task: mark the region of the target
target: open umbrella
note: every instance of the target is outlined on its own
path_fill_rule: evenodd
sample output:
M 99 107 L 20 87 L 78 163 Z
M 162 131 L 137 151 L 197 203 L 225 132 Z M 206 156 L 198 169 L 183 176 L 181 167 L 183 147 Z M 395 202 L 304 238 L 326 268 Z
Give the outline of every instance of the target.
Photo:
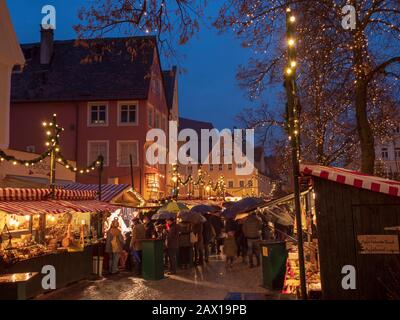
M 178 216 L 180 218 L 184 221 L 194 223 L 203 223 L 207 221 L 205 217 L 200 213 L 195 211 L 183 211 L 179 213 Z
M 199 204 L 201 205 L 197 205 L 193 207 L 192 207 L 190 211 L 193 212 L 201 213 L 203 214 L 216 212 L 217 211 L 216 208 L 213 207 L 209 205 L 203 204 Z
M 166 211 L 158 211 L 157 213 L 152 216 L 152 220 L 166 220 L 172 218 L 176 219 L 176 214 L 172 212 Z
M 158 212 L 162 212 L 167 211 L 173 213 L 177 213 L 183 211 L 188 211 L 190 210 L 184 203 L 180 202 L 179 202 L 174 201 L 170 202 L 161 208 L 160 208 Z
M 268 207 L 264 208 L 264 212 L 266 213 L 266 217 L 269 221 L 285 226 L 290 226 L 294 225 L 294 214 L 287 207 L 283 206 L 274 206 L 272 207 Z
M 230 206 L 222 212 L 221 216 L 226 218 L 229 219 L 233 219 L 235 218 L 237 214 L 250 212 L 264 205 L 266 202 L 264 199 L 255 197 L 246 197 Z

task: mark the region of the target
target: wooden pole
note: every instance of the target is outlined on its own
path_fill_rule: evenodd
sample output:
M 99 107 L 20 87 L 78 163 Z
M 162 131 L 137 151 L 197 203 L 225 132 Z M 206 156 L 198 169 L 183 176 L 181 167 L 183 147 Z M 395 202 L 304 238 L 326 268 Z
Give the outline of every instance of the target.
M 57 128 L 57 123 L 56 114 L 54 114 L 53 117 L 52 121 L 53 127 L 53 135 L 55 142 L 51 145 L 50 162 L 50 188 L 52 195 L 53 200 L 55 197 L 55 193 L 56 173 L 56 150 L 54 149 L 58 148 L 58 142 L 57 133 L 58 135 Z
M 99 179 L 98 184 L 99 182 L 98 189 L 98 197 L 100 202 L 102 199 L 102 175 L 104 159 L 101 155 L 100 157 L 100 162 L 98 171 L 99 177 L 98 177 Z
M 134 176 L 133 163 L 132 154 L 129 155 L 130 159 L 130 165 L 131 181 L 132 189 L 135 189 L 134 184 Z
M 300 172 L 299 164 L 300 154 L 300 137 L 299 114 L 299 105 L 296 90 L 296 55 L 295 46 L 296 42 L 295 37 L 295 18 L 289 7 L 286 11 L 286 19 L 288 52 L 288 64 L 285 73 L 285 84 L 287 96 L 287 114 L 289 137 L 291 143 L 292 153 L 293 178 L 295 211 L 298 241 L 298 251 L 300 275 L 301 299 L 307 300 L 306 279 L 303 242 L 302 219 L 301 215 L 299 182 Z

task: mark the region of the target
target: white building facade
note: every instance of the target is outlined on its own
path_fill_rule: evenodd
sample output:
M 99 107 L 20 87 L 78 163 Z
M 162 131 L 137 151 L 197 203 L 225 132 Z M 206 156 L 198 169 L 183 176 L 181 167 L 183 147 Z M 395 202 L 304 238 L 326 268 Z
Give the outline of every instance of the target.
M 376 172 L 381 176 L 392 179 L 400 180 L 400 125 L 395 128 L 395 129 L 391 137 L 382 142 L 377 142 L 375 147 L 376 159 Z

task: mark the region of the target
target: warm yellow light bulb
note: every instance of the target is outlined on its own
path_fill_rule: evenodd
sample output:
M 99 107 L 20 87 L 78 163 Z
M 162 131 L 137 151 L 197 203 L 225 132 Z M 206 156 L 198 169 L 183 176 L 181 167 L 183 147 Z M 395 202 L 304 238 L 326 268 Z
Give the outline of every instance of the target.
M 45 127 L 48 125 L 46 124 L 48 123 L 44 122 L 41 124 Z
M 291 16 L 289 20 L 291 21 L 289 22 L 293 22 L 291 23 L 295 22 L 296 19 L 295 16 Z
M 17 165 L 17 162 L 15 161 L 13 161 L 13 165 Z
M 292 74 L 292 69 L 291 68 L 287 68 L 286 71 L 286 72 L 288 75 Z
M 288 45 L 290 46 L 294 46 L 295 42 L 295 40 L 291 38 L 289 39 L 288 40 Z
M 296 67 L 297 64 L 296 61 L 291 61 L 290 65 L 292 68 Z

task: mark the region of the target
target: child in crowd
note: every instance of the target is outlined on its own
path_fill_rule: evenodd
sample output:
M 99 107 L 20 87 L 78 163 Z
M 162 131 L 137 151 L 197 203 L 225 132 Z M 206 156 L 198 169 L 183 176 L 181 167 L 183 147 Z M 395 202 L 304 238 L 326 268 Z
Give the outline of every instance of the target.
M 237 249 L 236 240 L 234 236 L 234 231 L 229 231 L 226 238 L 224 239 L 223 252 L 226 257 L 226 268 L 232 268 L 233 262 L 235 257 L 237 253 Z

